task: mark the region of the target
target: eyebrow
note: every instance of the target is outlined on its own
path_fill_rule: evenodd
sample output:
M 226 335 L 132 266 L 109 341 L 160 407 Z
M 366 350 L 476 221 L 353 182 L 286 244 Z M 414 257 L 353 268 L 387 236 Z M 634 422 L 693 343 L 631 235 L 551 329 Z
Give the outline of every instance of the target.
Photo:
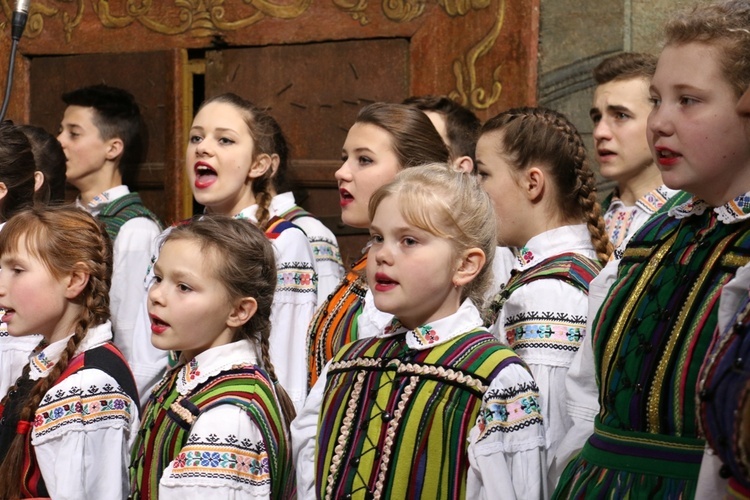
M 374 151 L 367 147 L 358 147 L 360 148 L 356 148 L 351 152 L 358 153 L 365 152 L 369 152 L 374 154 Z M 342 148 L 342 152 L 346 153 L 346 149 Z
M 218 127 L 214 129 L 214 130 L 221 133 L 224 132 L 231 132 L 237 134 L 239 133 L 236 130 L 229 128 Z M 204 132 L 204 127 L 200 126 L 192 126 L 190 130 L 192 131 L 195 130 L 199 131 Z
M 632 113 L 632 110 L 626 106 L 622 105 L 608 105 L 605 110 L 610 113 Z M 596 107 L 591 107 L 589 114 L 591 118 L 595 115 L 600 115 L 603 113 Z

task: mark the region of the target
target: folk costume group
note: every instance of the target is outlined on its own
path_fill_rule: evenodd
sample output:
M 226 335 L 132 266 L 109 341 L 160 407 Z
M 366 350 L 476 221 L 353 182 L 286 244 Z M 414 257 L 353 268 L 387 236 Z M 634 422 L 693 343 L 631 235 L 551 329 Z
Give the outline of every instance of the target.
M 674 15 L 667 25 L 662 55 L 620 54 L 602 62 L 593 73 L 598 84 L 591 113 L 600 172 L 618 183 L 602 205 L 582 137 L 564 114 L 540 107 L 511 108 L 483 122 L 448 98 L 429 96 L 364 105 L 347 134 L 336 176 L 343 224 L 368 231 L 368 242 L 346 270 L 333 232 L 298 204 L 287 180 L 290 146 L 270 112 L 231 92 L 210 97 L 197 110 L 186 144 L 185 172 L 200 213 L 166 228 L 122 179 L 134 157 L 140 111 L 129 92 L 102 84 L 65 94 L 67 107 L 56 142 L 67 181 L 81 192 L 73 205 L 36 195 L 55 174 L 42 172 L 30 140 L 16 124 L 0 123 L 0 393 L 0 498 L 110 499 L 383 498 L 750 498 L 750 377 L 747 334 L 750 326 L 750 61 L 750 1 L 723 0 Z

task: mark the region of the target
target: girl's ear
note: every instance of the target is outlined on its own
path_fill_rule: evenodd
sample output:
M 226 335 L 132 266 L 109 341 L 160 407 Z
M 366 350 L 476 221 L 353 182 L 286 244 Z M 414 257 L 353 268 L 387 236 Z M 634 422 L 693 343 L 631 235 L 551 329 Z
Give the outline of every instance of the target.
M 470 156 L 461 156 L 452 162 L 455 169 L 460 172 L 468 173 L 472 173 L 474 170 L 474 163 Z
M 270 155 L 271 161 L 271 171 L 272 169 L 271 175 L 272 177 L 276 175 L 278 168 L 280 164 L 280 158 L 278 154 L 274 153 L 275 154 Z
M 231 328 L 238 328 L 243 325 L 254 315 L 257 310 L 257 300 L 251 297 L 243 297 L 234 306 L 227 320 L 227 326 Z
M 44 173 L 38 170 L 34 172 L 34 177 L 35 181 L 34 186 L 34 190 L 35 192 L 39 190 L 42 186 L 44 182 Z
M 4 182 L 0 182 L 0 200 L 2 200 L 8 193 L 8 189 L 5 183 Z
M 454 273 L 453 282 L 453 286 L 464 286 L 471 282 L 479 273 L 483 268 L 486 261 L 486 257 L 484 251 L 479 248 L 474 247 L 466 250 L 462 253 L 458 267 Z
M 65 296 L 68 299 L 74 299 L 80 295 L 85 288 L 89 280 L 90 274 L 82 264 L 76 266 L 72 272 L 67 277 Z
M 532 166 L 525 171 L 523 175 L 522 186 L 528 199 L 533 202 L 541 201 L 541 199 L 545 191 L 545 184 L 546 180 L 544 172 L 541 168 Z
M 273 161 L 271 155 L 263 153 L 258 156 L 253 163 L 247 176 L 252 179 L 258 178 L 264 175 L 268 170 L 273 168 Z

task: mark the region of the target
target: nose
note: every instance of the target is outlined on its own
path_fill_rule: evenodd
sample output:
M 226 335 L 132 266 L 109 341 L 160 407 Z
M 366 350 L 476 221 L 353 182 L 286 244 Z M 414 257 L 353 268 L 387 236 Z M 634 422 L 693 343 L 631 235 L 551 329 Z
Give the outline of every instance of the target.
M 653 107 L 648 117 L 647 124 L 648 131 L 653 135 L 660 136 L 667 136 L 673 134 L 673 126 L 669 114 L 668 107 L 662 105 Z
M 379 265 L 392 263 L 392 259 L 393 255 L 392 251 L 389 245 L 384 243 L 378 243 L 371 246 L 370 252 L 372 252 L 376 262 Z
M 346 181 L 351 181 L 351 172 L 348 165 L 348 161 L 345 161 L 335 173 L 334 175 L 336 180 L 339 182 Z
M 603 117 L 595 124 L 593 131 L 593 136 L 596 141 L 606 140 L 611 138 L 611 130 Z
M 161 291 L 161 287 L 159 282 L 154 281 L 149 289 L 148 294 L 149 305 L 164 305 L 164 297 Z
M 212 147 L 208 138 L 204 138 L 199 142 L 194 145 L 195 155 L 199 157 L 207 156 L 211 155 L 212 151 Z

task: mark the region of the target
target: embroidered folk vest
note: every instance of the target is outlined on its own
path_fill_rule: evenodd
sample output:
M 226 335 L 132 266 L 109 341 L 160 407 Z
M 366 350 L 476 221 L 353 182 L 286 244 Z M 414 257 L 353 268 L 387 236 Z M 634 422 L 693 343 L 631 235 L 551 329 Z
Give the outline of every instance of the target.
M 159 482 L 166 467 L 177 458 L 180 451 L 186 444 L 193 423 L 201 413 L 219 405 L 228 404 L 237 406 L 248 415 L 260 430 L 269 460 L 272 497 L 282 499 L 291 497 L 296 489 L 290 449 L 281 413 L 276 401 L 273 385 L 268 375 L 256 366 L 244 366 L 223 372 L 199 385 L 183 398 L 177 390 L 176 378 L 179 370 L 163 381 L 150 397 L 138 437 L 133 447 L 130 475 L 132 499 L 158 499 Z
M 364 299 L 368 288 L 364 274 L 367 261 L 367 253 L 353 265 L 334 293 L 329 296 L 327 301 L 317 310 L 311 322 L 308 332 L 309 389 L 315 384 L 324 366 L 338 351 L 343 346 L 357 339 L 357 319 L 361 313 L 364 306 Z
M 320 419 L 316 450 L 316 489 L 319 498 L 336 499 L 349 495 L 370 498 L 464 498 L 469 465 L 467 452 L 469 432 L 475 424 L 482 402 L 482 398 L 493 378 L 507 365 L 523 363 L 510 349 L 500 344 L 485 330 L 476 330 L 426 350 L 409 350 L 403 334 L 392 337 L 364 339 L 347 345 L 340 350 L 330 365 Z
M 601 408 L 598 420 L 603 427 L 651 434 L 655 439 L 661 434 L 673 439 L 694 440 L 698 437 L 695 390 L 699 371 L 713 337 L 717 321 L 717 306 L 722 287 L 733 278 L 738 268 L 750 262 L 750 220 L 724 225 L 712 210 L 702 214 L 676 219 L 660 212 L 646 223 L 630 242 L 619 265 L 617 279 L 594 320 L 593 339 Z M 699 462 L 703 446 L 699 446 L 696 455 Z
M 161 230 L 162 225 L 157 216 L 143 205 L 141 198 L 137 193 L 130 193 L 107 204 L 98 215 L 97 218 L 104 223 L 106 230 L 111 240 L 115 240 L 122 226 L 129 220 L 140 217 L 144 217 L 154 221 Z

